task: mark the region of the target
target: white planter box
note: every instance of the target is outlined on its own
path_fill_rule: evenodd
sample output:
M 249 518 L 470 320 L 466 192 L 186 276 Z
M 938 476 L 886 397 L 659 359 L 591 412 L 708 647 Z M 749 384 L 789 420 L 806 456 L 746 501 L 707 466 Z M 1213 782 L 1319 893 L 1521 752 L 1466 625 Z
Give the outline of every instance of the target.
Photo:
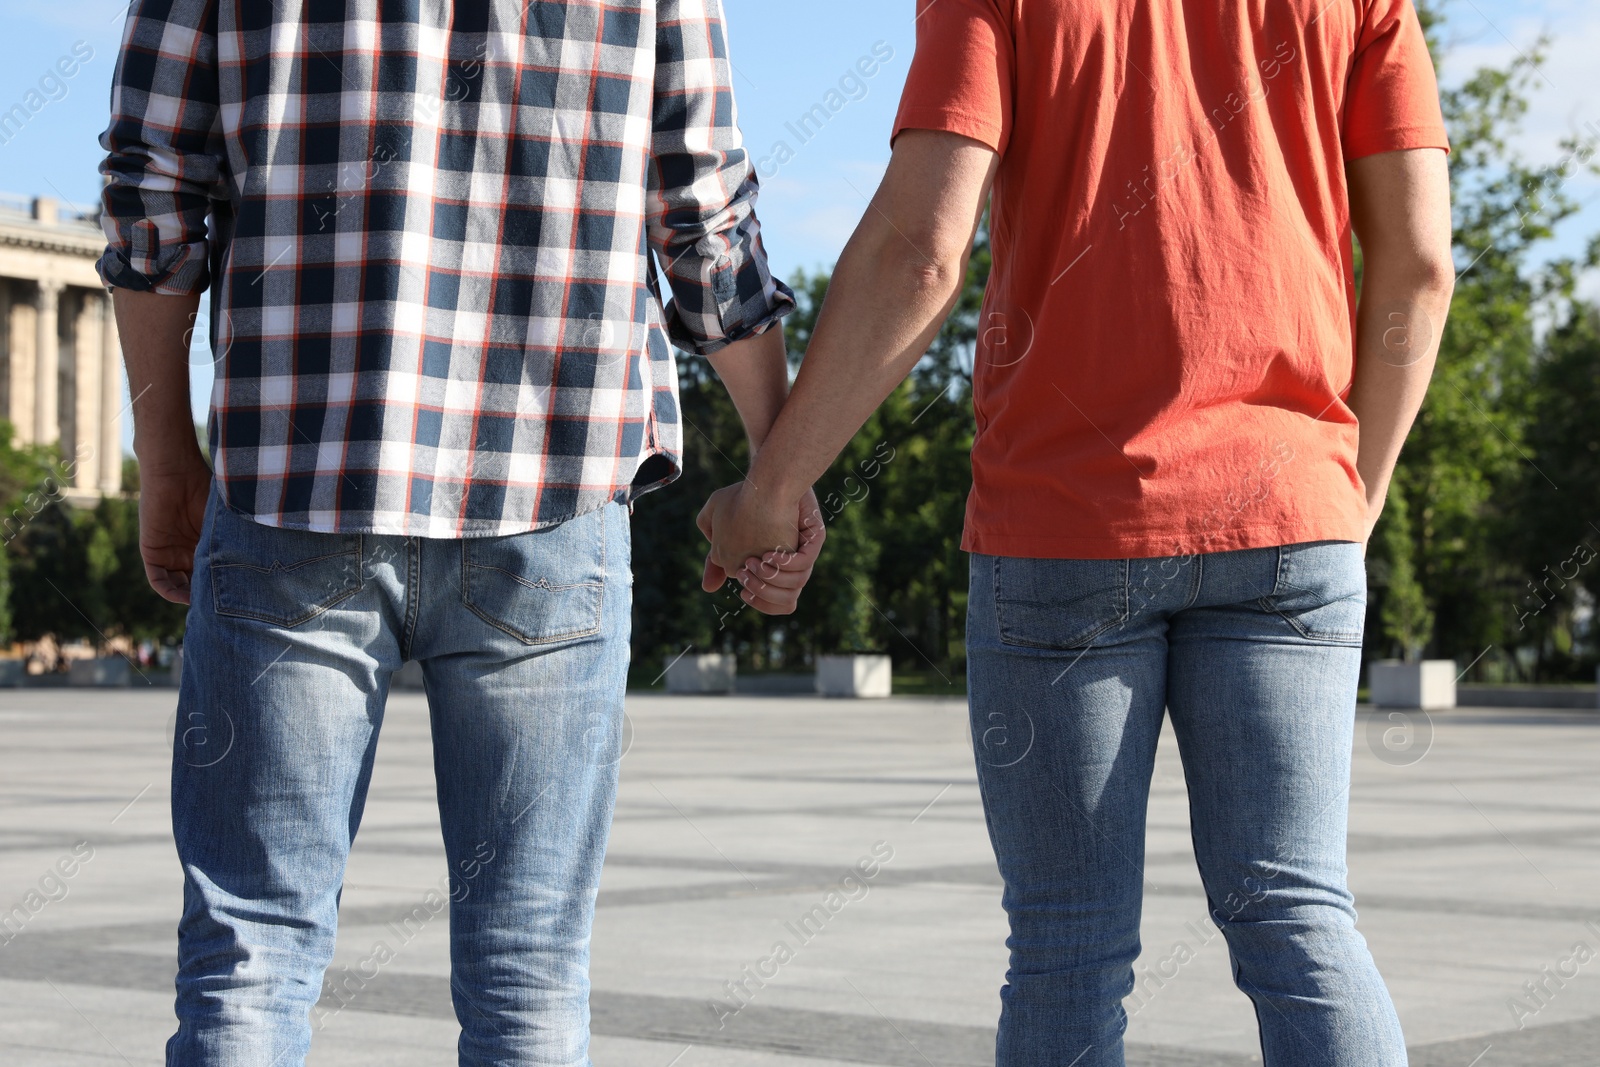
M 1432 660 L 1410 663 L 1397 660 L 1385 660 L 1372 663 L 1369 675 L 1370 697 L 1373 704 L 1379 707 L 1422 709 L 1444 709 L 1457 707 L 1456 680 L 1459 669 L 1453 660 Z
M 67 675 L 67 685 L 73 687 L 125 687 L 131 682 L 132 670 L 128 659 L 118 656 L 74 661 L 70 664 Z
M 817 693 L 826 697 L 867 698 L 885 698 L 892 695 L 892 671 L 890 657 L 880 655 L 847 655 L 843 656 L 823 656 L 818 658 L 816 669 Z
M 737 661 L 735 656 L 727 654 L 683 655 L 670 664 L 665 672 L 668 693 L 693 694 L 728 694 L 734 691 L 736 681 Z

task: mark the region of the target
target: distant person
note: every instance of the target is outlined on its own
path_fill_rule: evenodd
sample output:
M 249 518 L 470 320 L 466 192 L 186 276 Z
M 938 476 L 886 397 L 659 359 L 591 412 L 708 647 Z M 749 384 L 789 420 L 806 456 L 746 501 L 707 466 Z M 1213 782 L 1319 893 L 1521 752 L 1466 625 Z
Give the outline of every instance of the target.
M 103 280 L 113 288 L 130 381 L 141 482 L 141 547 L 151 585 L 189 608 L 172 782 L 174 833 L 185 880 L 171 1064 L 293 1067 L 304 1062 L 333 944 L 346 859 L 363 812 L 389 685 L 405 660 L 420 662 L 430 705 L 441 822 L 448 861 L 453 991 L 463 1065 L 588 1064 L 588 946 L 597 885 L 613 809 L 631 621 L 630 504 L 678 474 L 682 434 L 668 337 L 711 358 L 758 446 L 788 389 L 781 319 L 794 300 L 770 274 L 753 211 L 758 183 L 736 127 L 720 4 L 673 0 L 617 5 L 440 0 L 398 5 L 358 0 L 333 8 L 189 0 L 134 0 L 116 73 L 106 147 Z M 212 470 L 197 444 L 189 403 L 189 333 L 207 287 L 215 371 L 208 432 Z M 361 1004 L 360 991 L 335 982 L 329 1005 Z M 794 595 L 775 592 L 758 610 L 792 611 Z M 821 536 L 790 567 L 802 582 Z M 677 300 L 662 309 L 658 265 Z
M 1194 845 L 1212 916 L 1227 938 L 1236 982 L 1255 1004 L 1266 1067 L 1400 1067 L 1407 1057 L 1395 1010 L 1356 924 L 1345 872 L 1348 787 L 1366 595 L 1363 555 L 1403 442 L 1423 399 L 1453 287 L 1447 144 L 1429 51 L 1410 0 L 1187 0 L 1155 4 L 1126 0 L 923 0 L 888 173 L 838 265 L 793 393 L 743 484 L 719 491 L 702 515 L 713 532 L 712 563 L 726 570 L 798 543 L 796 504 L 876 407 L 922 357 L 960 290 L 976 226 L 989 204 L 993 262 L 973 371 L 976 435 L 964 547 L 972 553 L 968 630 L 970 705 L 980 784 L 1012 929 L 996 1056 L 1001 1067 L 1119 1067 L 1139 941 L 1147 798 L 1164 711 L 1170 711 L 1188 782 Z M 753 593 L 794 583 L 756 569 L 741 578 Z M 1364 275 L 1357 304 L 1351 232 L 1361 243 Z

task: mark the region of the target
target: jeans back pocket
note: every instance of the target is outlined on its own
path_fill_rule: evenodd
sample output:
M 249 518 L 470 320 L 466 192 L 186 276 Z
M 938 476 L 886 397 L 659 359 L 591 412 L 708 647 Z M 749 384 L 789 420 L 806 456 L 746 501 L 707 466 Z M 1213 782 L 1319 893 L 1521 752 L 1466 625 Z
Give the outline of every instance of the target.
M 1280 547 L 1277 584 L 1266 606 L 1283 619 L 1304 639 L 1321 643 L 1360 645 L 1363 640 L 1367 600 L 1367 578 L 1361 545 L 1349 542 L 1313 542 Z
M 1099 637 L 1128 620 L 1128 565 L 1126 560 L 1040 559 L 995 557 L 994 588 L 999 636 L 1005 644 L 1045 649 L 1064 650 L 1086 647 Z
M 357 594 L 363 586 L 362 537 L 358 534 L 334 534 L 269 527 L 231 510 L 213 493 L 208 560 L 213 607 L 217 615 L 251 619 L 284 628 L 298 627 Z
M 464 605 L 488 624 L 531 646 L 596 636 L 601 632 L 606 570 L 606 531 L 610 513 L 618 509 L 607 506 L 551 527 L 504 537 L 466 539 L 462 543 L 462 596 Z

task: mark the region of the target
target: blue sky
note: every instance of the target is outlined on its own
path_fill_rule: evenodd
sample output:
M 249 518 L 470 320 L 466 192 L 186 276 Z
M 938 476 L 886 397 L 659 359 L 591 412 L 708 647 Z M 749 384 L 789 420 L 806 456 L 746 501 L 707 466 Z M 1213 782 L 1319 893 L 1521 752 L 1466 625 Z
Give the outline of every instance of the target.
M 889 127 L 914 47 L 913 0 L 812 0 L 800 6 L 764 0 L 726 0 L 742 126 L 753 155 L 763 160 L 780 139 L 796 149 L 793 160 L 766 162 L 761 209 L 768 248 L 779 275 L 831 265 L 854 227 L 887 162 Z M 25 96 L 61 57 L 91 49 L 93 54 L 13 140 L 0 146 L 0 193 L 50 195 L 85 204 L 97 197 L 98 134 L 104 125 L 109 83 L 126 0 L 0 0 L 0 112 Z M 1444 79 L 1456 80 L 1481 63 L 1501 63 L 1548 31 L 1555 38 L 1545 83 L 1535 101 L 1521 146 L 1534 159 L 1555 159 L 1560 135 L 1591 120 L 1600 127 L 1600 82 L 1593 67 L 1600 52 L 1600 6 L 1589 0 L 1446 0 L 1447 37 L 1452 43 Z M 803 145 L 785 127 L 838 85 L 875 47 L 891 56 L 820 133 Z M 1564 228 L 1551 250 L 1574 254 L 1600 227 L 1600 183 L 1585 178 L 1571 187 L 1589 206 Z M 209 366 L 200 359 L 195 392 L 203 397 Z M 1600 296 L 1600 285 L 1592 278 L 1585 289 Z

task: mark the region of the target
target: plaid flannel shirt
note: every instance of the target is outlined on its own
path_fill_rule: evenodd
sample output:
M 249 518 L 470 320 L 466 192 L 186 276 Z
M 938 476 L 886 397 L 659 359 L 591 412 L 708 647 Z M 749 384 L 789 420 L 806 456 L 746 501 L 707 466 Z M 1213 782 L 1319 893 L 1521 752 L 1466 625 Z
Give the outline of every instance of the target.
M 550 525 L 672 481 L 682 459 L 677 377 L 667 336 L 703 355 L 768 328 L 794 306 L 791 292 L 769 273 L 754 211 L 758 183 L 737 128 L 720 0 L 133 0 L 113 86 L 103 215 L 109 246 L 99 266 L 107 285 L 179 296 L 209 290 L 215 377 L 208 430 L 218 487 L 228 505 L 269 526 L 438 537 L 499 536 Z M 662 308 L 656 260 L 675 300 Z

